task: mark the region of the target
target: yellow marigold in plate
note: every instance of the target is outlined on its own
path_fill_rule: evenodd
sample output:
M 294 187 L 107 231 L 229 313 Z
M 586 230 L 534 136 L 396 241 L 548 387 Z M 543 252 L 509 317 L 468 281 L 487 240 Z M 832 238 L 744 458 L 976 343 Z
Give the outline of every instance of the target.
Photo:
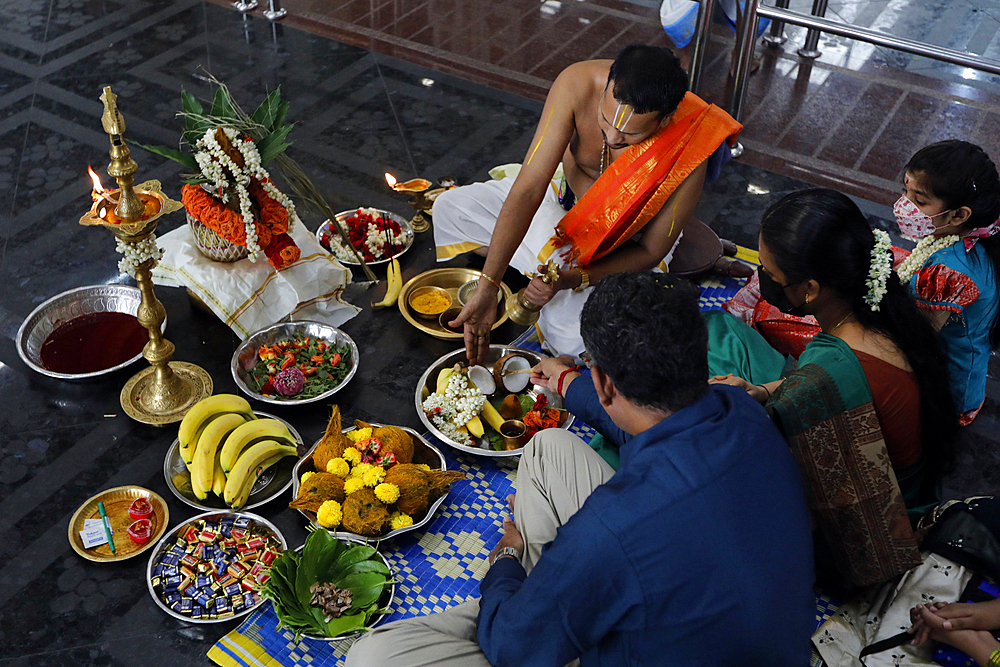
M 344 450 L 342 457 L 343 458 L 352 465 L 355 465 L 361 462 L 362 459 L 361 454 L 355 447 L 349 447 Z
M 394 484 L 383 482 L 374 487 L 375 496 L 381 501 L 387 505 L 394 503 L 398 500 L 400 493 L 399 487 Z
M 371 463 L 357 463 L 352 467 L 350 472 L 347 479 L 356 478 L 363 479 L 365 473 L 373 467 Z
M 317 522 L 324 528 L 334 528 L 341 523 L 343 516 L 341 504 L 334 500 L 327 500 L 321 504 L 317 512 Z
M 391 529 L 396 530 L 403 527 L 412 526 L 414 522 L 411 516 L 401 512 L 397 511 L 392 513 L 390 520 Z
M 429 465 L 427 464 L 417 464 L 417 467 L 425 471 L 430 471 L 431 469 Z
M 350 464 L 343 458 L 338 457 L 332 459 L 327 463 L 326 472 L 334 475 L 342 479 L 346 478 L 350 471 Z
M 379 466 L 369 465 L 371 466 L 362 473 L 362 478 L 366 486 L 375 487 L 384 481 L 386 474 L 385 470 Z
M 369 439 L 372 435 L 373 429 L 369 427 L 354 430 L 347 433 L 348 439 L 355 443 L 364 440 Z
M 300 485 L 301 485 L 305 484 L 308 479 L 313 475 L 317 473 L 312 471 L 308 471 L 304 473 L 303 473 L 300 479 Z
M 344 491 L 347 496 L 365 487 L 363 480 L 357 477 L 349 477 L 344 484 Z

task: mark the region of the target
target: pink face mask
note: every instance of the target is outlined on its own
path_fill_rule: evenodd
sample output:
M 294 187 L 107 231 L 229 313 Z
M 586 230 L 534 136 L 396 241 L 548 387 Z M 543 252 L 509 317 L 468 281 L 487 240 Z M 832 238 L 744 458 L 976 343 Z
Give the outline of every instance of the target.
M 911 201 L 903 194 L 894 205 L 894 214 L 902 235 L 907 238 L 915 241 L 930 235 L 937 229 L 932 219 L 951 211 L 944 211 L 933 216 L 926 215 Z

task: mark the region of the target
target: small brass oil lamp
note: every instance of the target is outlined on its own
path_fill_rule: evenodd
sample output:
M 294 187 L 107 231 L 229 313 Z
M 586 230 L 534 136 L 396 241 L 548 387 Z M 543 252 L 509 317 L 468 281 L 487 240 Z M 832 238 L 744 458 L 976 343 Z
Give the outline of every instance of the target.
M 416 213 L 410 222 L 413 231 L 419 233 L 424 232 L 430 229 L 430 223 L 423 214 L 430 214 L 435 197 L 447 188 L 437 188 L 430 191 L 431 182 L 423 178 L 416 178 L 403 182 L 399 182 L 387 171 L 384 176 L 388 184 L 394 191 L 407 193 L 413 196 L 410 205 L 416 209 Z
M 539 317 L 539 313 L 542 307 L 526 300 L 524 293 L 526 288 L 522 288 L 515 294 L 508 297 L 505 307 L 510 320 L 520 326 L 527 327 L 536 323 Z M 559 278 L 559 268 L 555 261 L 549 260 L 546 265 L 546 272 L 541 279 L 544 284 L 551 284 Z
M 209 374 L 199 366 L 186 362 L 170 361 L 176 347 L 161 335 L 161 327 L 166 315 L 164 307 L 155 296 L 151 274 L 157 260 L 149 257 L 135 267 L 135 276 L 142 296 L 137 319 L 148 332 L 149 341 L 144 347 L 143 356 L 151 365 L 128 380 L 121 391 L 120 399 L 123 410 L 132 418 L 147 424 L 160 425 L 179 421 L 194 404 L 212 393 L 213 383 Z M 117 180 L 118 190 L 105 190 L 91 169 L 95 187 L 93 207 L 79 220 L 82 225 L 99 225 L 108 229 L 127 247 L 142 244 L 153 235 L 160 217 L 180 209 L 183 205 L 163 195 L 159 181 L 151 180 L 133 187 L 133 176 L 139 169 L 123 139 L 125 123 L 110 87 L 105 87 L 100 98 L 105 105 L 101 123 L 111 142 L 108 174 Z

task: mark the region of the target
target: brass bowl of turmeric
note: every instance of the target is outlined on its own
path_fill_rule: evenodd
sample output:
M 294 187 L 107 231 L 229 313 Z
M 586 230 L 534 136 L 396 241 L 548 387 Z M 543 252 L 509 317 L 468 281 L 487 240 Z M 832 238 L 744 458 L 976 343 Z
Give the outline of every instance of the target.
M 433 286 L 424 286 L 413 290 L 409 295 L 407 301 L 408 305 L 417 316 L 427 319 L 434 319 L 452 306 L 452 297 L 446 290 Z

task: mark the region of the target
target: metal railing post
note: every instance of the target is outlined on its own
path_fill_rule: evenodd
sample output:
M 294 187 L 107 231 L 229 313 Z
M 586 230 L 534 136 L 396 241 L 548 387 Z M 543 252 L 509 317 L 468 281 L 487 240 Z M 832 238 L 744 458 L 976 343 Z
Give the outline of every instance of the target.
M 279 0 L 269 0 L 269 8 L 263 12 L 263 16 L 267 19 L 271 21 L 279 20 L 287 15 L 287 10 L 280 7 L 280 3 Z
M 714 7 L 714 0 L 700 0 L 697 16 L 693 50 L 689 68 L 689 88 L 693 94 L 697 94 L 700 85 L 701 73 L 704 63 L 709 34 Z
M 257 0 L 238 0 L 233 3 L 233 7 L 238 11 L 243 12 L 248 12 L 254 10 L 258 5 Z
M 736 46 L 737 52 L 737 60 L 733 78 L 734 80 L 732 91 L 727 110 L 732 117 L 739 122 L 741 114 L 754 51 L 756 30 L 758 21 L 757 0 L 748 0 Z
M 770 46 L 779 46 L 785 43 L 787 39 L 783 32 L 784 28 L 784 23 L 780 21 L 772 21 L 768 35 L 764 35 L 763 41 Z M 790 0 L 776 0 L 775 5 L 780 8 L 787 9 L 789 5 Z
M 813 59 L 819 57 L 822 52 L 817 49 L 821 31 L 814 29 L 809 29 L 804 45 L 797 52 L 800 57 Z M 811 12 L 811 16 L 825 17 L 825 13 L 827 9 L 828 0 L 814 0 L 813 6 Z

